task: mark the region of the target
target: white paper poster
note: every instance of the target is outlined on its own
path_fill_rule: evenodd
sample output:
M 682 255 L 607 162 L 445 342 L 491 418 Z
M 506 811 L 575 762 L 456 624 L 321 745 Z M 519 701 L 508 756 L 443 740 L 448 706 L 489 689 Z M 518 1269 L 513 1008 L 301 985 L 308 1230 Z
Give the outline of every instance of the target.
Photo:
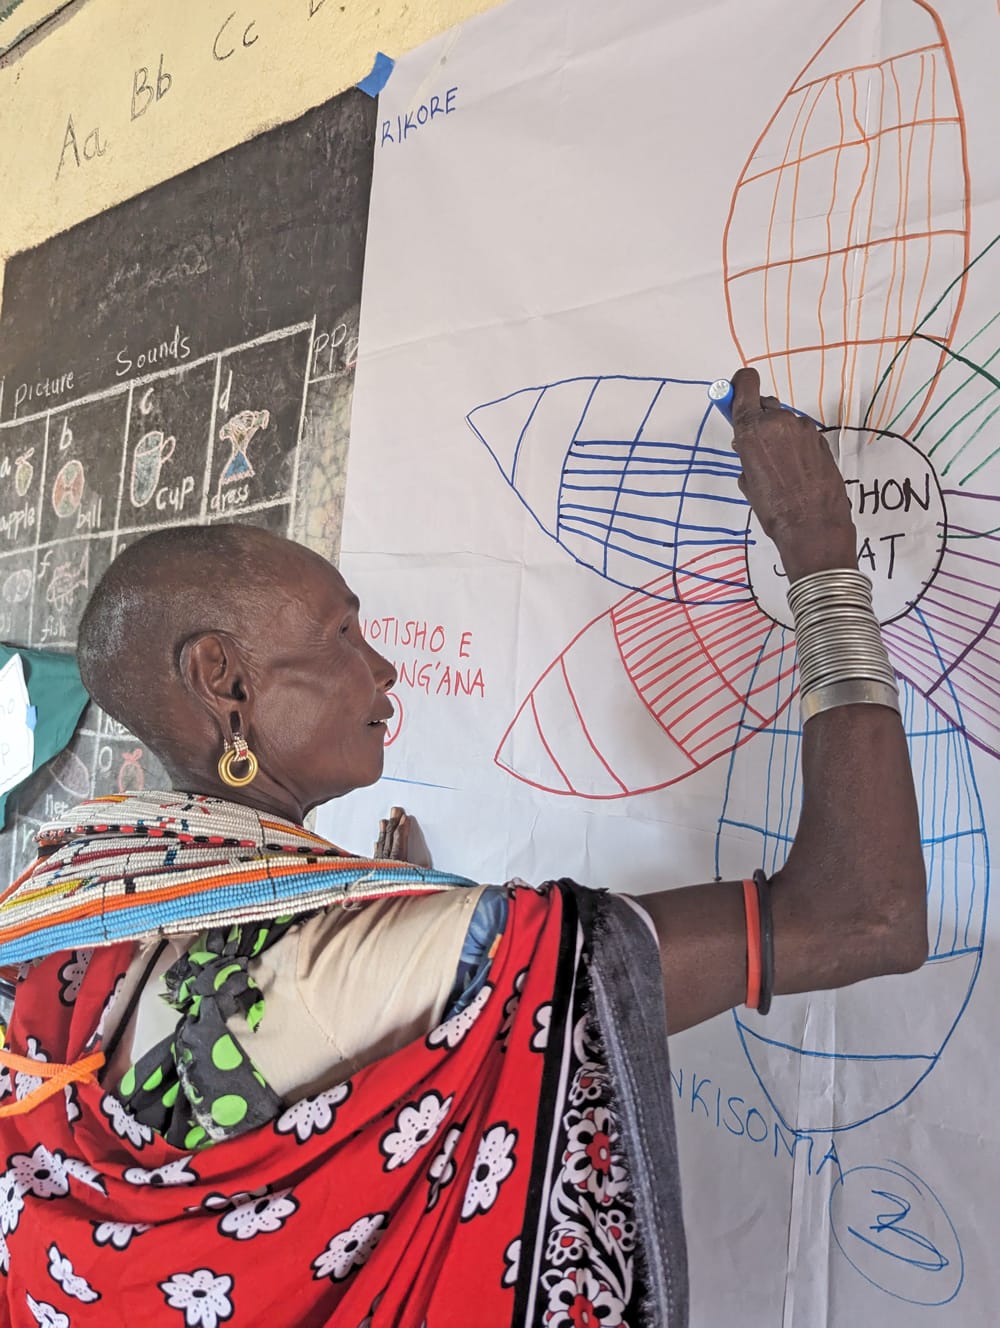
M 24 676 L 22 657 L 15 653 L 0 670 L 0 794 L 5 794 L 22 782 L 32 772 L 34 760 L 34 725 L 29 723 L 30 701 Z
M 1000 507 L 1000 165 L 995 71 L 1000 65 L 1000 15 L 993 0 L 771 0 L 756 4 L 646 0 L 513 0 L 400 61 L 381 99 L 341 565 L 362 603 L 367 636 L 397 664 L 400 711 L 381 785 L 324 810 L 319 826 L 340 842 L 367 849 L 377 817 L 399 802 L 418 816 L 437 864 L 483 880 L 564 876 L 633 893 L 777 867 L 785 857 L 799 810 L 795 649 L 774 552 L 749 520 L 727 427 L 706 401 L 707 383 L 748 361 L 782 400 L 840 429 L 836 445 L 902 694 L 926 841 L 932 958 L 921 972 L 809 998 L 779 998 L 767 1020 L 738 1011 L 671 1040 L 697 1328 L 983 1326 L 997 1323 L 1000 1149 L 995 928 L 988 920 L 989 852 L 998 832 Z

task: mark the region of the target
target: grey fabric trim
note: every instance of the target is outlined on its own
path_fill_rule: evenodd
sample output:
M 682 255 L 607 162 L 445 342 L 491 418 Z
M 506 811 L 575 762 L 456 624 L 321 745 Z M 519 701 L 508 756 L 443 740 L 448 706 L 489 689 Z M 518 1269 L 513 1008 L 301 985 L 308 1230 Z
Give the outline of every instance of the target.
M 646 924 L 628 900 L 604 893 L 593 896 L 592 958 L 590 976 L 593 1010 L 605 1046 L 629 1166 L 649 1302 L 645 1317 L 649 1328 L 687 1328 L 689 1317 L 688 1268 L 667 1042 L 667 1021 L 659 950 Z

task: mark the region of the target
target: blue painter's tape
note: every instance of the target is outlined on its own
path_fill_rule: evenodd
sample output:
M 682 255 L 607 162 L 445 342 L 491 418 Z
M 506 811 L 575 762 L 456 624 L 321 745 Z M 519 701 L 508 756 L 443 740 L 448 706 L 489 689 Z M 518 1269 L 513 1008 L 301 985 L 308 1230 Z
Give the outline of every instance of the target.
M 29 729 L 34 730 L 37 724 L 37 708 L 30 704 L 26 709 L 26 724 Z
M 383 53 L 378 51 L 371 72 L 357 84 L 358 88 L 367 95 L 374 98 L 383 90 L 394 68 L 395 61 Z

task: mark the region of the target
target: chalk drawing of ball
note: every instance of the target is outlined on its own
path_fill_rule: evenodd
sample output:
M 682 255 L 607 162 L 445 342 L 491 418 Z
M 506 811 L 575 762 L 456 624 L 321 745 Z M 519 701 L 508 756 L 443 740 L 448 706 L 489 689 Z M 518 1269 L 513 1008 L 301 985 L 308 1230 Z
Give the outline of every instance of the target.
M 940 686 L 929 685 L 918 669 L 906 669 L 922 682 L 921 690 L 901 678 L 901 702 L 920 809 L 928 886 L 930 959 L 920 972 L 887 977 L 832 992 L 778 999 L 766 1019 L 741 1009 L 734 1018 L 746 1056 L 772 1106 L 789 1129 L 831 1131 L 851 1129 L 899 1105 L 932 1070 L 964 1013 L 981 966 L 988 899 L 989 861 L 983 810 L 964 724 L 962 668 L 946 664 L 934 632 L 946 634 L 955 650 L 949 629 L 960 611 L 953 601 L 942 628 L 936 577 L 949 566 L 944 500 L 928 460 L 905 439 L 862 431 L 855 432 L 853 454 L 841 458 L 859 529 L 863 568 L 872 575 L 877 608 L 894 662 L 933 659 Z M 745 876 L 747 861 L 775 872 L 785 859 L 799 816 L 801 731 L 782 719 L 730 755 L 718 841 L 718 871 L 723 875 Z M 777 552 L 751 519 L 748 532 L 748 570 L 759 607 L 792 636 Z

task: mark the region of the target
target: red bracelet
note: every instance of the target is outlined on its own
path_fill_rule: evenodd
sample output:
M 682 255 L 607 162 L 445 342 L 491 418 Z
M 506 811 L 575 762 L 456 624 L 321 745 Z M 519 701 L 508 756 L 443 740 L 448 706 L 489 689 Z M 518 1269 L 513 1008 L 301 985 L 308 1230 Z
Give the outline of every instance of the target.
M 754 880 L 743 880 L 744 899 L 746 918 L 747 960 L 747 983 L 746 1006 L 756 1011 L 760 1003 L 761 983 L 761 936 L 758 892 Z

